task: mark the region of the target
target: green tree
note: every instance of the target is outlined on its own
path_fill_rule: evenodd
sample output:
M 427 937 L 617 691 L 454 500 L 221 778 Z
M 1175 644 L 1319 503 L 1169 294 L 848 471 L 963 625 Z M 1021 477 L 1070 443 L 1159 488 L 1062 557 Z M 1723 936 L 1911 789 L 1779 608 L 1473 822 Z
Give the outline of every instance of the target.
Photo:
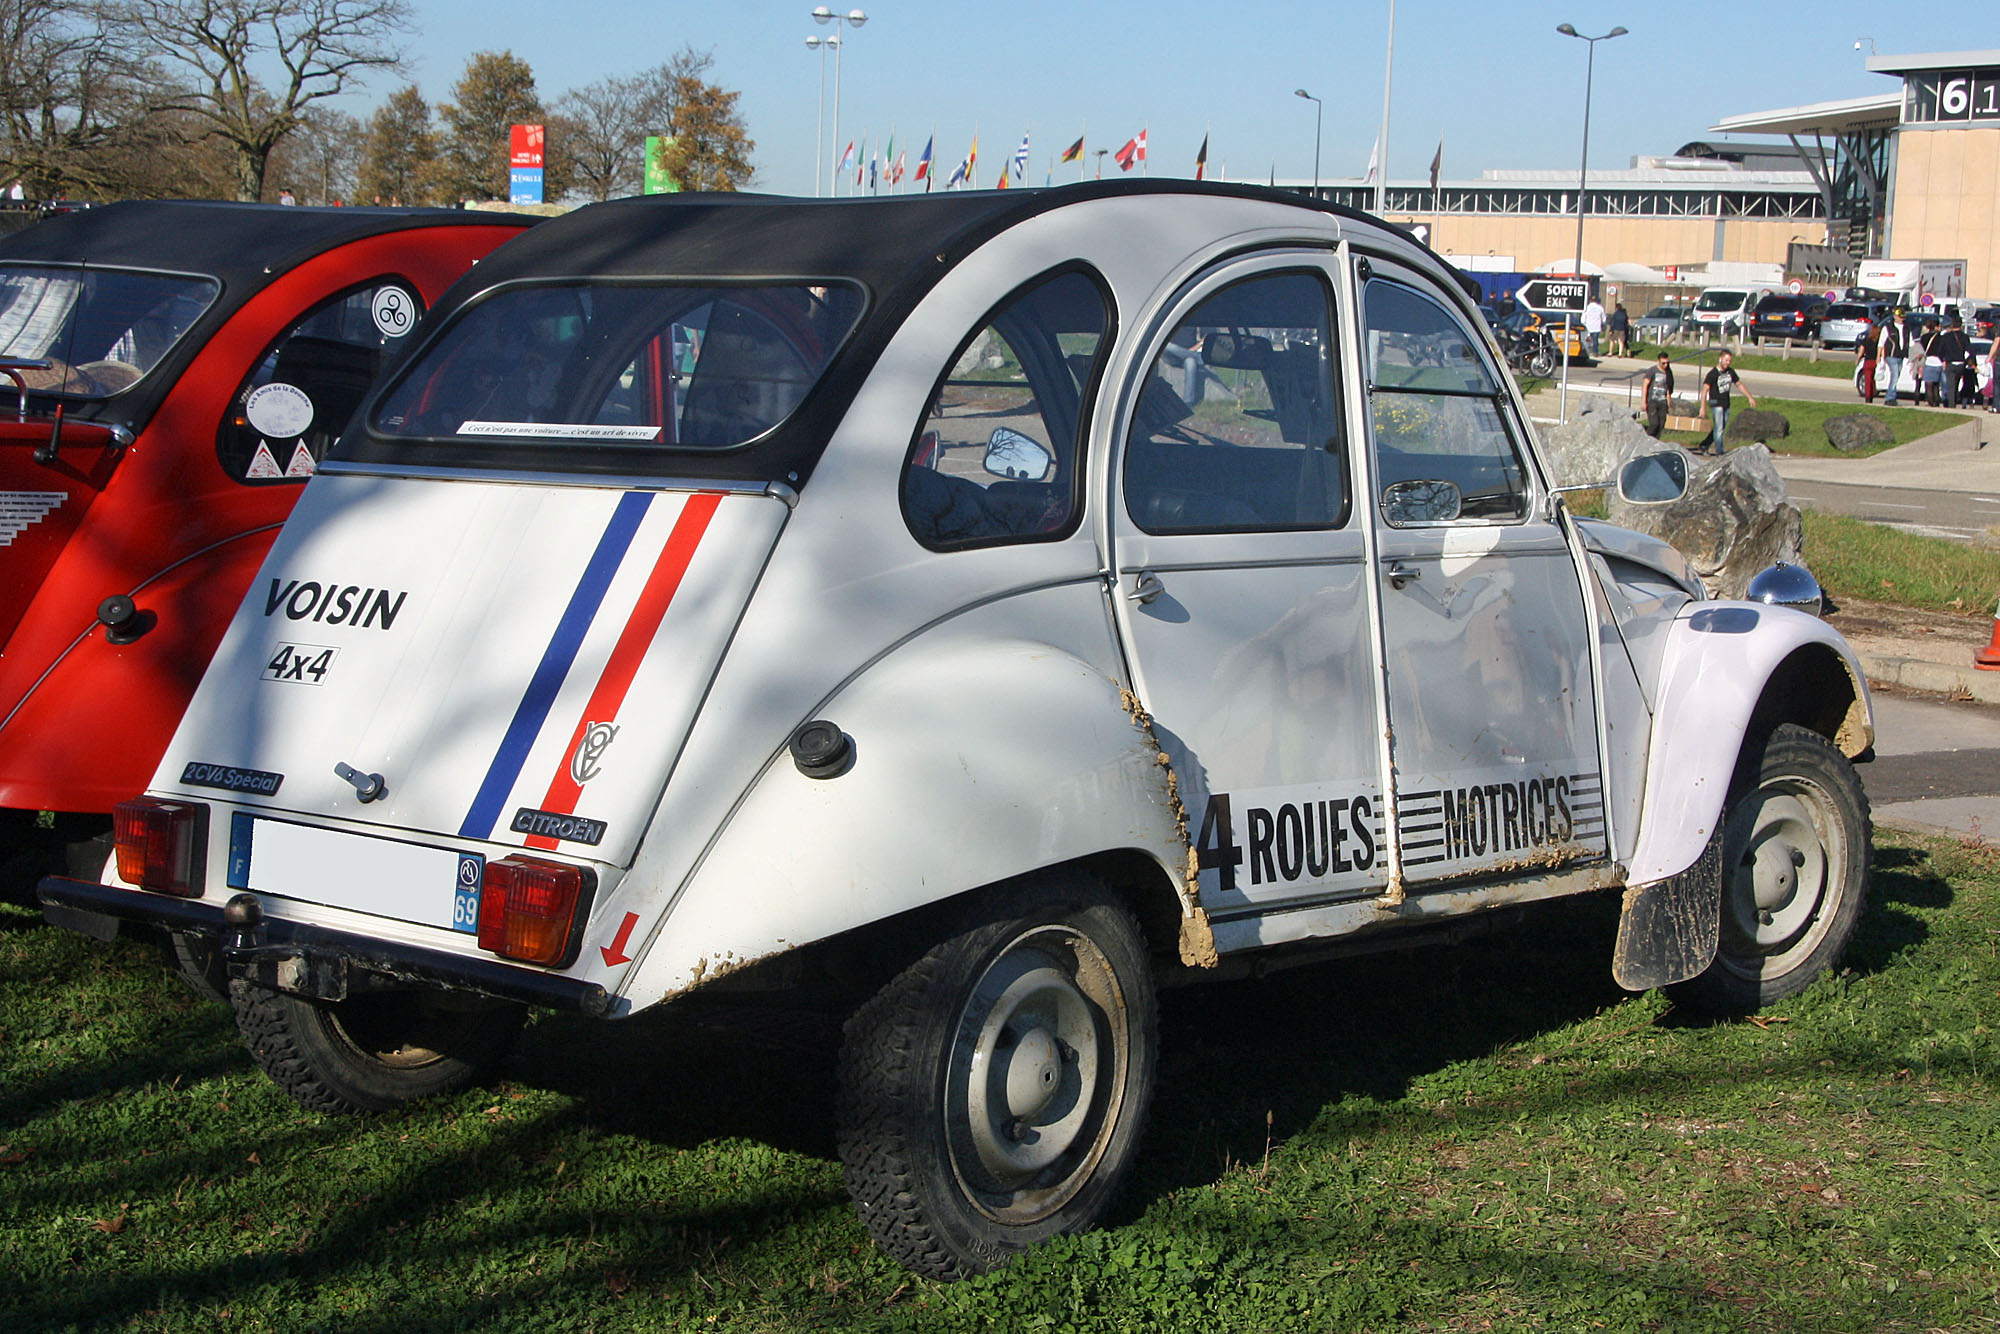
M 755 172 L 748 159 L 755 146 L 747 134 L 737 110 L 740 93 L 726 90 L 690 74 L 673 79 L 673 107 L 666 124 L 673 141 L 665 153 L 665 164 L 684 189 L 703 191 L 735 191 L 748 185 Z
M 514 124 L 547 124 L 546 112 L 537 94 L 531 66 L 508 51 L 474 53 L 452 91 L 452 102 L 440 106 L 439 162 L 443 187 L 451 199 L 507 199 L 509 194 L 510 129 Z M 545 199 L 559 199 L 567 186 L 563 160 L 545 152 Z
M 437 140 L 429 105 L 414 85 L 397 90 L 369 117 L 364 132 L 354 200 L 358 203 L 411 204 L 440 202 Z
M 398 67 L 402 58 L 394 38 L 413 26 L 407 0 L 120 0 L 112 11 L 125 32 L 164 62 L 168 75 L 183 87 L 162 105 L 188 114 L 233 152 L 237 199 L 262 199 L 269 160 L 278 143 L 300 126 L 306 108 L 317 100 L 341 94 L 374 70 Z M 268 85 L 256 72 L 275 72 Z

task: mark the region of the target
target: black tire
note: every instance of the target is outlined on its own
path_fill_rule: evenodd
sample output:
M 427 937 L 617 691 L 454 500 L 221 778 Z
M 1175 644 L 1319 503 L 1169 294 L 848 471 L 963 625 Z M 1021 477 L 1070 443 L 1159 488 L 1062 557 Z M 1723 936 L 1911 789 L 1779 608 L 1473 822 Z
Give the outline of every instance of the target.
M 1552 377 L 1557 365 L 1557 356 L 1553 347 L 1545 342 L 1534 350 L 1530 364 L 1530 370 L 1533 375 L 1542 378 Z
M 840 1063 L 838 1139 L 847 1187 L 865 1226 L 885 1253 L 918 1274 L 947 1281 L 990 1270 L 1049 1237 L 1087 1229 L 1103 1215 L 1134 1158 L 1155 1077 L 1158 1040 L 1154 986 L 1143 935 L 1134 919 L 1099 880 L 1079 873 L 1049 873 L 996 892 L 953 933 L 896 976 L 848 1020 Z
M 442 990 L 366 992 L 338 1002 L 309 999 L 234 980 L 229 993 L 239 1029 L 253 1057 L 269 1077 L 293 1099 L 311 1110 L 347 1114 L 390 1109 L 411 1100 L 452 1091 L 478 1081 L 505 1057 L 523 1022 L 521 1007 Z
M 219 948 L 214 940 L 185 933 L 168 933 L 162 947 L 167 965 L 195 994 L 207 1001 L 229 1003 L 229 981 Z
M 1840 960 L 1864 911 L 1870 872 L 1872 833 L 1867 798 L 1851 765 L 1825 738 L 1805 728 L 1785 723 L 1747 752 L 1723 816 L 1720 940 L 1715 960 L 1702 974 L 1667 988 L 1675 1002 L 1714 1016 L 1746 1014 L 1799 992 Z

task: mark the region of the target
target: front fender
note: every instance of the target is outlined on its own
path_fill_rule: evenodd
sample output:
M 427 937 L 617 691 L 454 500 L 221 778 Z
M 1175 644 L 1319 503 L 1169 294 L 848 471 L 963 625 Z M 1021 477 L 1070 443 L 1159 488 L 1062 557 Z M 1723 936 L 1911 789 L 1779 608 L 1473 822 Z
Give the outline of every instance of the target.
M 1717 825 L 1746 736 L 1755 729 L 1793 720 L 1821 732 L 1852 758 L 1873 744 L 1872 716 L 1863 668 L 1842 636 L 1818 618 L 1791 609 L 1744 602 L 1708 602 L 1685 607 L 1665 637 L 1659 705 L 1655 713 L 1638 841 L 1628 871 L 1628 885 L 1644 886 L 1684 872 L 1702 852 Z
M 1090 662 L 1047 643 L 961 639 L 944 645 L 920 636 L 854 679 L 816 711 L 852 738 L 852 767 L 832 779 L 807 778 L 782 747 L 772 756 L 673 902 L 622 992 L 634 1010 L 686 989 L 725 970 L 1033 870 L 1109 850 L 1134 849 L 1160 864 L 1163 885 L 1181 885 L 1188 845 L 1162 757 L 1143 716 L 1117 682 Z

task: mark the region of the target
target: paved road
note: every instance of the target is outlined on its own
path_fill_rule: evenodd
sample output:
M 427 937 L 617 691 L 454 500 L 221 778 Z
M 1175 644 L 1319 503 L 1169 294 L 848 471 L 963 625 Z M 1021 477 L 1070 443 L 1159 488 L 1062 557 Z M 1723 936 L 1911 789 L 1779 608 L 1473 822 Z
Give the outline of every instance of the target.
M 1890 488 L 1877 485 L 1852 485 L 1789 477 L 1786 486 L 1793 500 L 1813 509 L 1861 518 L 1918 534 L 1969 542 L 2000 530 L 2000 488 L 1985 494 L 1927 489 Z
M 1945 703 L 1877 693 L 1874 698 L 1877 732 L 1876 759 L 1858 768 L 1877 823 L 2000 841 L 2000 707 L 1966 703 Z

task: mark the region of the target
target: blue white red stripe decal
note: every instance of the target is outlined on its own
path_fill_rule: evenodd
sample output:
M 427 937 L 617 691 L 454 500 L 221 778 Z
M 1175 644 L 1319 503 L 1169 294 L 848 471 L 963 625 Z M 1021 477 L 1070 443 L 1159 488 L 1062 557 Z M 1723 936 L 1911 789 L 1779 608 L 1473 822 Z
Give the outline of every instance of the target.
M 515 712 L 459 831 L 461 837 L 488 839 L 557 698 L 560 687 L 574 663 L 586 635 L 652 501 L 653 492 L 629 492 L 622 496 L 582 575 Z
M 722 496 L 707 492 L 690 497 L 683 508 L 568 740 L 557 759 L 556 770 L 539 810 L 564 814 L 573 814 L 583 789 L 571 773 L 570 760 L 590 724 L 614 721 L 644 657 L 675 596 Z M 526 838 L 527 847 L 556 849 L 557 839 L 538 834 Z

